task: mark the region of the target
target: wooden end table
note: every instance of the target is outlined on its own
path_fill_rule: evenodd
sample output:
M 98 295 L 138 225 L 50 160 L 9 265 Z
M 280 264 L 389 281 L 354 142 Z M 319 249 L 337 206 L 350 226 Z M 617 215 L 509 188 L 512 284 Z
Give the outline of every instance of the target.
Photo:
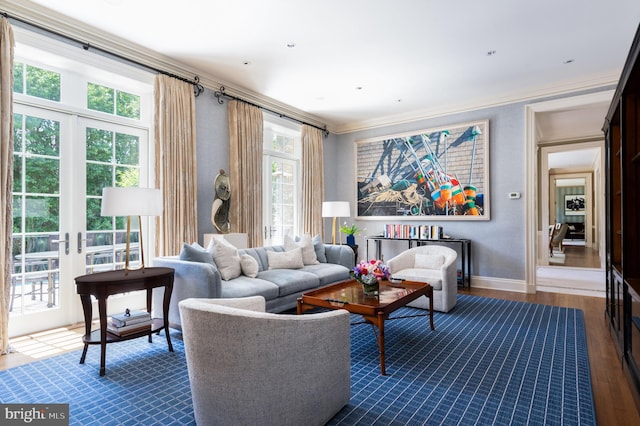
M 169 331 L 168 313 L 174 278 L 174 272 L 173 268 L 155 267 L 134 270 L 119 270 L 102 272 L 75 277 L 77 292 L 80 296 L 84 314 L 85 324 L 84 347 L 79 364 L 84 364 L 89 344 L 101 344 L 100 376 L 105 376 L 106 343 L 128 340 L 148 335 L 148 342 L 152 342 L 152 333 L 165 329 L 166 338 L 169 350 L 173 352 Z M 122 336 L 118 336 L 107 332 L 107 317 L 106 300 L 111 295 L 141 290 L 146 290 L 146 297 L 147 311 L 151 313 L 152 297 L 152 290 L 157 287 L 164 287 L 163 312 L 163 319 L 153 317 L 150 329 Z M 98 304 L 100 328 L 95 330 L 91 331 L 92 315 L 91 295 L 97 298 Z
M 320 307 L 331 309 L 344 309 L 354 314 L 362 315 L 366 322 L 371 324 L 379 330 L 376 336 L 379 349 L 381 374 L 386 376 L 385 359 L 385 342 L 384 323 L 391 313 L 421 296 L 426 296 L 429 300 L 430 329 L 434 331 L 433 312 L 433 289 L 430 284 L 411 281 L 392 282 L 386 281 L 380 281 L 379 296 L 364 296 L 362 284 L 352 279 L 305 293 L 297 301 L 297 313 L 300 314 L 309 309 Z

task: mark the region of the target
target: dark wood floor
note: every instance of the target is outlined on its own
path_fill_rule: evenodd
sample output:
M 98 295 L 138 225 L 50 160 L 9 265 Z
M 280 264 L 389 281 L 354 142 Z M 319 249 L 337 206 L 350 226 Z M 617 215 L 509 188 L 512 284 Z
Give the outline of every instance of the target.
M 630 384 L 622 367 L 621 360 L 615 348 L 604 313 L 605 300 L 600 298 L 541 292 L 534 294 L 525 294 L 473 288 L 459 291 L 465 294 L 575 308 L 583 310 L 587 335 L 587 342 L 595 407 L 598 425 L 640 425 L 640 413 Z M 0 370 L 2 370 L 64 352 L 76 349 L 84 329 L 79 325 L 71 327 L 14 339 L 12 343 L 23 352 L 14 353 L 0 357 Z

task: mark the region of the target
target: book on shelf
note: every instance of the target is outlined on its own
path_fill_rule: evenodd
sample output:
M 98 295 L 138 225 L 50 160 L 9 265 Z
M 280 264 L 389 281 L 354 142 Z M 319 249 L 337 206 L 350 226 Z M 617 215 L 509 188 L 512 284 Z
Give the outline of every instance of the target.
M 443 227 L 436 225 L 419 225 L 385 224 L 382 235 L 384 238 L 395 239 L 426 240 L 434 240 L 441 239 L 443 234 Z
M 107 331 L 111 333 L 119 336 L 123 336 L 143 331 L 151 330 L 152 319 L 149 319 L 143 323 L 139 323 L 120 327 L 117 327 L 112 324 L 107 324 Z
M 123 313 L 112 315 L 111 322 L 114 326 L 119 327 L 143 323 L 150 320 L 151 316 L 149 312 L 140 310 L 134 311 L 130 311 L 128 309 Z

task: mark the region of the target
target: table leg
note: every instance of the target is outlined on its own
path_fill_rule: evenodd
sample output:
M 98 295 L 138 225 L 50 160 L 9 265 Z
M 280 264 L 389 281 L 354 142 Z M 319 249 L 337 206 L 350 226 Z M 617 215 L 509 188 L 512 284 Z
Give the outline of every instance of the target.
M 98 300 L 99 315 L 100 327 L 100 344 L 101 348 L 100 363 L 100 376 L 104 376 L 106 371 L 105 367 L 106 355 L 107 321 L 106 302 L 106 298 L 101 296 Z
M 151 309 L 152 304 L 152 297 L 153 289 L 149 288 L 146 291 L 146 302 L 147 312 L 151 314 L 152 308 Z M 148 342 L 152 344 L 152 335 L 151 331 L 148 335 Z M 169 329 L 165 329 L 165 333 L 169 334 L 168 333 Z M 158 335 L 159 333 L 160 329 L 159 331 L 158 329 Z M 166 320 L 166 316 L 165 314 L 165 318 Z M 166 293 L 166 288 L 165 291 Z
M 429 309 L 430 325 L 432 332 L 435 328 L 434 329 L 433 312 L 433 287 L 430 286 L 428 291 L 429 305 Z
M 92 308 L 91 299 L 89 295 L 81 295 L 80 297 L 82 305 L 85 321 L 85 339 L 88 339 L 91 333 Z M 89 344 L 85 342 L 83 350 L 80 361 L 80 364 L 84 364 Z
M 470 277 L 471 257 L 471 242 L 469 241 L 466 242 L 467 250 L 467 258 L 466 256 L 467 264 L 467 276 L 469 288 L 470 288 Z
M 385 321 L 383 313 L 378 313 L 377 323 L 378 329 L 378 340 L 380 359 L 380 363 L 381 375 L 386 375 L 385 356 L 385 346 L 384 323 Z
M 170 352 L 174 352 L 170 337 L 169 322 L 168 318 L 169 312 L 169 308 L 172 291 L 173 285 L 173 281 L 168 285 L 166 285 L 164 290 L 163 307 L 164 328 L 168 347 Z M 150 307 L 151 299 L 148 300 L 149 306 L 150 311 Z

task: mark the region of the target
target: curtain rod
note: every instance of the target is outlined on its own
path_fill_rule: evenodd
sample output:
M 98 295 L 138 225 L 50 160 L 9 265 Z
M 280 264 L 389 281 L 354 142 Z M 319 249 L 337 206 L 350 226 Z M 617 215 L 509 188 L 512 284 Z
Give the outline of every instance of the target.
M 133 64 L 146 69 L 165 75 L 169 76 L 190 84 L 193 86 L 194 94 L 197 97 L 205 90 L 197 75 L 192 80 L 182 77 L 140 62 L 102 48 L 91 45 L 89 42 L 84 42 L 68 35 L 56 31 L 23 19 L 11 16 L 6 12 L 0 12 L 0 15 L 8 19 L 22 23 L 29 26 L 79 44 L 86 51 L 92 49 L 110 56 Z
M 286 115 L 282 113 L 275 111 L 265 107 L 243 99 L 229 94 L 225 92 L 225 86 L 220 86 L 219 90 L 214 92 L 214 96 L 218 99 L 218 104 L 224 104 L 224 98 L 232 100 L 237 100 L 250 105 L 261 109 L 277 115 L 281 118 L 285 118 L 292 121 L 296 122 L 300 124 L 307 125 L 322 131 L 325 138 L 329 136 L 330 132 L 327 130 L 326 126 L 322 128 L 316 125 L 309 123 L 303 121 Z

